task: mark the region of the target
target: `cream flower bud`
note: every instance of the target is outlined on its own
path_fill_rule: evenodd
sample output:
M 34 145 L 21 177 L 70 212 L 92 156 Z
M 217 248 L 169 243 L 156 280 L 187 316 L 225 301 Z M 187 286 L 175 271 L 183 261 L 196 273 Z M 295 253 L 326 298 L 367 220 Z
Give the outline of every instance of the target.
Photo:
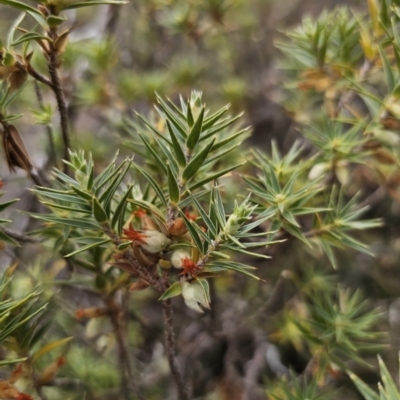
M 308 177 L 309 180 L 314 180 L 319 178 L 328 171 L 331 167 L 332 166 L 328 163 L 318 163 L 313 166 L 310 171 Z
M 191 254 L 187 251 L 182 249 L 178 249 L 174 251 L 173 252 L 171 258 L 171 264 L 176 268 L 180 269 L 184 268 L 184 260 L 191 259 Z
M 154 230 L 148 230 L 143 232 L 143 244 L 140 246 L 147 251 L 154 254 L 159 253 L 166 249 L 170 245 L 171 241 L 166 235 L 158 231 Z
M 182 295 L 186 305 L 190 308 L 198 312 L 204 312 L 199 305 L 200 303 L 204 307 L 209 309 L 210 307 L 205 291 L 201 284 L 197 281 L 188 282 L 188 281 L 181 282 L 182 290 Z

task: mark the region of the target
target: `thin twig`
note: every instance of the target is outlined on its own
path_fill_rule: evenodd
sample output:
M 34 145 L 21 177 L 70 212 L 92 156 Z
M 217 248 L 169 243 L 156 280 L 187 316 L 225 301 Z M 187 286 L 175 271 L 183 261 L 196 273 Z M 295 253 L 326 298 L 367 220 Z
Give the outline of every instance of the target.
M 168 299 L 163 301 L 163 308 L 164 330 L 165 344 L 167 357 L 173 377 L 174 378 L 178 394 L 178 400 L 189 400 L 189 396 L 186 389 L 184 381 L 180 372 L 176 358 L 175 349 L 175 336 L 173 326 L 173 310 L 171 302 L 172 300 Z M 169 276 L 169 271 L 164 271 L 164 281 L 167 289 L 167 283 Z
M 55 95 L 60 117 L 60 122 L 63 141 L 64 147 L 63 153 L 63 157 L 65 161 L 70 161 L 69 151 L 71 147 L 70 143 L 70 139 L 68 123 L 68 112 L 64 92 L 62 87 L 60 78 L 58 72 L 59 63 L 59 59 L 58 54 L 52 43 L 51 43 L 48 58 L 48 68 L 51 80 L 52 86 L 53 91 Z M 57 37 L 57 30 L 51 29 L 48 33 L 54 42 Z M 64 173 L 69 174 L 69 166 L 65 162 L 64 167 Z
M 113 297 L 106 297 L 105 303 L 109 311 L 110 320 L 113 327 L 118 348 L 119 363 L 121 380 L 121 395 L 127 400 L 131 400 L 131 390 L 133 391 L 137 399 L 144 400 L 144 398 L 141 394 L 135 381 L 132 371 L 129 359 L 128 351 L 119 318 L 120 310 Z
M 109 6 L 108 13 L 108 19 L 106 24 L 105 29 L 106 32 L 108 37 L 112 38 L 115 34 L 118 23 L 119 17 L 120 19 L 120 14 L 121 6 L 112 4 Z
M 339 115 L 341 110 L 352 100 L 356 93 L 354 90 L 348 90 L 342 94 L 338 103 L 337 111 L 337 115 Z M 368 75 L 370 71 L 374 64 L 374 60 L 370 60 L 366 59 L 360 69 L 358 75 L 359 80 L 365 80 Z
M 242 396 L 242 400 L 252 399 L 252 394 L 257 388 L 259 377 L 262 371 L 265 367 L 267 362 L 266 353 L 268 344 L 264 338 L 259 334 L 255 337 L 256 346 L 255 350 L 253 354 L 253 358 L 247 362 L 245 366 L 244 389 Z
M 54 90 L 53 84 L 51 80 L 50 80 L 45 76 L 41 74 L 33 68 L 31 64 L 29 64 L 26 66 L 26 70 L 30 76 L 32 76 L 35 80 L 36 81 L 40 82 Z M 20 63 L 21 68 L 25 69 L 25 67 L 21 64 Z
M 319 368 L 318 367 L 320 362 L 321 354 L 318 352 L 314 352 L 314 353 L 308 362 L 305 368 L 302 373 L 298 376 L 299 381 L 302 382 L 309 383 L 314 377 L 318 372 Z
M 36 169 L 32 169 L 29 175 L 35 185 L 42 187 L 49 187 L 51 186 L 46 176 L 44 176 L 44 172 L 42 170 Z
M 18 242 L 29 243 L 40 243 L 40 240 L 37 239 L 29 236 L 25 234 L 20 232 L 16 232 L 7 228 L 3 228 L 3 226 L 0 230 L 1 231 L 12 238 L 18 241 Z
M 379 186 L 377 189 L 368 196 L 360 203 L 357 205 L 357 209 L 359 209 L 363 208 L 367 206 L 370 208 L 372 208 L 381 202 L 385 196 L 386 196 L 387 192 L 386 188 L 383 186 Z
M 47 396 L 44 393 L 42 386 L 41 386 L 35 373 L 32 365 L 30 361 L 28 361 L 32 380 L 34 388 L 40 400 L 48 400 Z

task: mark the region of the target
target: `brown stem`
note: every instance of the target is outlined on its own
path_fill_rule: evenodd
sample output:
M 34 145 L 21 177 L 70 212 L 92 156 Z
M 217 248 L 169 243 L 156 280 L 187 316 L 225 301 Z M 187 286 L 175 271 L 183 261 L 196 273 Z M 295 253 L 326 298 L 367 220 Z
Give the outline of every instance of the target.
M 354 90 L 348 90 L 343 93 L 340 98 L 338 104 L 336 112 L 338 116 L 342 110 L 346 105 L 352 101 L 356 93 Z M 374 60 L 370 60 L 366 59 L 360 69 L 358 75 L 359 80 L 363 80 L 366 79 L 370 71 L 374 64 Z
M 62 135 L 64 146 L 63 157 L 65 161 L 70 161 L 69 151 L 71 147 L 70 142 L 70 138 L 68 124 L 68 112 L 64 92 L 62 87 L 60 78 L 58 72 L 59 63 L 59 59 L 58 54 L 52 43 L 51 43 L 48 58 L 48 68 L 51 80 L 52 86 L 53 91 L 55 95 L 60 117 L 60 122 Z M 50 37 L 55 41 L 57 37 L 57 31 L 52 28 L 49 32 Z M 69 174 L 69 168 L 68 164 L 64 164 L 64 173 Z
M 118 349 L 118 353 L 121 381 L 121 396 L 126 400 L 131 400 L 131 391 L 135 394 L 136 398 L 140 400 L 144 400 L 144 399 L 139 390 L 134 378 L 129 358 L 128 351 L 121 324 L 119 318 L 120 310 L 113 297 L 106 297 L 105 302 L 108 309 L 111 323 L 114 329 L 114 331 Z
M 154 288 L 159 291 L 164 291 L 164 287 L 160 280 L 153 276 L 149 270 L 141 265 L 136 258 L 133 253 L 129 250 L 122 253 L 123 259 L 129 264 L 133 272 L 146 281 Z M 112 230 L 110 226 L 104 226 L 104 230 L 105 234 L 111 238 L 116 246 L 120 245 L 122 242 L 119 236 Z
M 46 131 L 48 138 L 50 149 L 49 163 L 51 166 L 55 164 L 57 157 L 54 139 L 53 131 L 52 127 L 48 124 L 46 126 Z M 38 102 L 40 109 L 44 110 L 44 105 L 43 96 L 38 83 L 36 80 L 34 82 L 35 92 Z
M 25 234 L 20 232 L 16 232 L 11 230 L 7 228 L 2 228 L 4 227 L 0 228 L 0 231 L 4 232 L 5 234 L 18 241 L 18 242 L 29 243 L 39 243 L 41 242 L 37 239 L 29 236 Z
M 35 80 L 36 81 L 40 82 L 54 90 L 53 84 L 51 80 L 48 79 L 48 78 L 41 74 L 33 68 L 31 64 L 28 64 L 26 67 L 26 70 L 30 76 L 32 76 Z M 21 68 L 25 69 L 25 67 L 22 66 L 22 64 L 20 64 L 21 66 Z
M 108 13 L 108 18 L 105 29 L 108 36 L 109 37 L 113 37 L 115 34 L 118 23 L 120 17 L 120 13 L 121 7 L 118 5 L 113 5 L 113 4 L 109 6 Z
M 383 186 L 379 186 L 378 188 L 367 197 L 360 203 L 358 204 L 357 208 L 360 209 L 365 207 L 368 206 L 372 208 L 377 205 L 383 200 L 387 193 L 387 189 Z
M 35 389 L 38 395 L 41 400 L 48 400 L 47 395 L 46 397 L 41 386 L 37 383 L 35 377 L 34 380 Z
M 45 395 L 42 387 L 39 382 L 37 377 L 33 369 L 32 363 L 28 360 L 27 362 L 29 367 L 30 373 L 34 388 L 40 400 L 48 400 L 47 396 Z
M 176 386 L 179 400 L 189 400 L 189 396 L 187 392 L 183 378 L 179 370 L 176 357 L 175 350 L 175 336 L 173 326 L 173 310 L 170 298 L 163 301 L 164 336 L 165 338 L 165 344 L 167 357 L 170 367 L 171 372 L 175 381 Z M 164 271 L 164 279 L 165 287 L 168 288 L 168 283 L 169 271 Z

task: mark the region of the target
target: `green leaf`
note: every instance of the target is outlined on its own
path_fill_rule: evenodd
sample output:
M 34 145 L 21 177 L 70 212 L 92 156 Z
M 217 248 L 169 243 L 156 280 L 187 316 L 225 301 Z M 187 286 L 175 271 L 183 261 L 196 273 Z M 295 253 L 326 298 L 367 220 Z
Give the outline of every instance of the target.
M 242 264 L 236 263 L 231 262 L 223 260 L 221 261 L 216 261 L 207 266 L 207 271 L 212 271 L 214 266 L 215 267 L 219 267 L 224 269 L 225 270 L 230 270 L 244 274 L 257 280 L 261 280 L 260 278 L 253 274 L 248 271 L 248 268 L 244 268 Z
M 204 291 L 206 298 L 207 302 L 210 303 L 211 303 L 211 301 L 210 290 L 208 281 L 205 279 L 200 279 L 196 278 L 197 282 L 201 285 Z
M 31 362 L 35 362 L 37 360 L 45 354 L 69 342 L 74 338 L 72 337 L 68 337 L 66 338 L 65 338 L 48 343 L 41 348 L 32 356 L 31 361 Z
M 5 366 L 16 364 L 22 363 L 23 362 L 27 360 L 27 357 L 23 358 L 13 359 L 8 360 L 8 359 L 0 361 L 0 367 Z
M 111 240 L 110 239 L 98 238 L 98 240 L 85 246 L 81 247 L 78 249 L 64 256 L 65 258 L 71 257 L 85 251 L 89 250 L 93 248 L 96 248 L 103 245 L 111 242 Z
M 182 179 L 185 183 L 186 182 L 192 178 L 200 168 L 203 164 L 207 157 L 215 141 L 214 137 L 209 144 L 200 152 L 193 158 L 185 168 L 182 174 Z
M 334 269 L 338 269 L 338 267 L 336 259 L 333 251 L 331 247 L 328 242 L 327 244 L 323 239 L 320 239 L 319 242 L 320 243 L 323 250 L 328 258 Z
M 26 317 L 25 316 L 30 310 L 30 308 L 26 308 L 23 313 L 21 313 L 4 328 L 5 329 L 0 332 L 0 343 L 1 343 L 7 338 L 11 335 L 11 333 L 43 311 L 47 306 L 47 304 L 44 304 L 44 305 Z
M 2 64 L 7 67 L 12 67 L 14 65 L 15 61 L 15 57 L 9 52 L 5 52 L 3 55 L 3 57 Z
M 186 145 L 189 150 L 193 150 L 196 146 L 199 140 L 202 130 L 202 126 L 205 110 L 205 108 L 203 107 L 198 117 L 189 134 L 186 141 Z
M 167 125 L 170 135 L 172 142 L 172 146 L 174 150 L 179 165 L 184 168 L 186 165 L 186 158 L 183 150 L 173 130 L 173 128 L 168 120 L 167 121 Z
M 128 203 L 127 200 L 131 194 L 133 186 L 132 184 L 128 189 L 125 194 L 119 202 L 119 203 L 113 215 L 111 225 L 113 229 L 120 220 L 122 220 L 123 221 L 126 208 Z M 121 227 L 119 223 L 118 225 L 118 229 L 117 230 L 120 235 L 122 231 L 122 225 Z
M 246 163 L 247 162 L 243 162 L 233 166 L 212 174 L 198 182 L 192 185 L 188 188 L 192 191 L 210 182 L 215 180 L 240 167 Z
M 34 40 L 46 40 L 50 42 L 51 42 L 51 39 L 50 38 L 43 35 L 39 34 L 35 32 L 28 32 L 20 37 L 12 43 L 11 42 L 11 46 L 15 46 L 22 43 L 28 42 Z
M 0 229 L 0 241 L 2 241 L 6 243 L 8 243 L 15 246 L 20 247 L 20 244 L 15 240 L 8 236 L 4 231 Z
M 182 291 L 182 288 L 180 282 L 175 282 L 165 291 L 159 299 L 160 300 L 164 300 L 181 295 Z
M 188 99 L 186 110 L 187 110 L 187 114 L 186 116 L 187 122 L 189 126 L 189 127 L 193 127 L 194 123 L 194 120 L 191 108 L 190 102 Z
M 164 141 L 169 145 L 172 146 L 172 143 L 160 132 L 152 126 L 150 122 L 149 122 L 143 117 L 139 114 L 135 112 L 136 114 L 143 123 L 158 137 Z M 167 119 L 167 123 L 169 122 Z
M 213 126 L 227 111 L 230 107 L 230 105 L 228 105 L 226 106 L 214 114 L 209 117 L 204 119 L 202 129 L 203 131 L 207 130 Z
M 170 199 L 170 202 L 175 205 L 179 203 L 180 197 L 180 191 L 177 179 L 173 174 L 168 164 L 167 168 L 168 174 L 168 187 Z
M 209 230 L 214 236 L 214 238 L 217 234 L 217 231 L 215 226 L 211 220 L 210 218 L 197 200 L 195 196 L 189 191 L 189 195 L 194 203 L 203 221 Z
M 3 108 L 6 109 L 10 107 L 13 102 L 24 90 L 25 89 L 28 82 L 25 82 L 19 89 L 15 91 L 11 94 L 6 96 L 5 100 L 4 98 Z M 7 117 L 10 118 L 10 116 Z
M 18 9 L 24 11 L 28 11 L 39 15 L 42 16 L 39 10 L 24 3 L 14 0 L 0 0 L 0 4 L 2 4 L 10 6 L 13 8 Z
M 386 0 L 381 0 L 380 2 L 381 4 L 379 16 L 380 21 L 383 26 L 386 27 L 389 25 L 390 21 L 387 7 Z
M 193 240 L 200 253 L 202 254 L 204 253 L 204 249 L 202 241 L 198 233 L 192 224 L 192 223 L 180 209 L 179 211 L 181 215 L 181 216 L 184 220 L 185 224 L 188 229 Z
M 128 159 L 121 165 L 126 164 L 125 168 L 119 173 L 120 174 L 115 176 L 113 181 L 109 184 L 108 188 L 105 191 L 100 197 L 99 200 L 105 209 L 107 209 L 116 192 L 131 166 L 133 161 L 132 159 Z
M 392 93 L 395 87 L 395 80 L 394 75 L 389 62 L 384 51 L 379 43 L 378 44 L 378 48 L 384 69 L 387 84 L 389 93 Z
M 47 24 L 51 27 L 56 27 L 60 26 L 63 22 L 67 21 L 67 18 L 64 16 L 49 15 L 46 19 Z
M 391 375 L 383 361 L 379 355 L 378 354 L 378 359 L 382 381 L 385 389 L 385 391 L 388 395 L 388 398 L 393 399 L 398 399 L 400 396 L 400 394 L 393 380 Z
M 48 29 L 48 25 L 45 18 L 43 16 L 40 12 L 38 13 L 30 11 L 27 11 L 27 12 L 31 17 L 35 19 L 38 24 L 44 29 L 46 30 Z
M 161 189 L 158 183 L 144 170 L 136 164 L 133 165 L 142 173 L 142 174 L 147 180 L 154 190 L 164 205 L 166 208 L 167 206 L 167 201 L 162 190 Z
M 53 199 L 63 201 L 74 204 L 86 206 L 88 203 L 84 200 L 76 196 L 69 194 L 65 194 L 65 192 L 59 191 L 57 191 L 59 192 L 47 190 L 46 188 L 37 187 L 39 188 L 33 189 L 33 192 L 37 193 L 39 196 Z
M 108 222 L 108 216 L 106 212 L 101 205 L 95 196 L 93 196 L 92 201 L 93 215 L 96 221 L 100 223 L 101 224 Z
M 229 144 L 230 143 L 235 139 L 240 136 L 249 131 L 249 128 L 244 128 L 246 129 L 241 130 L 235 134 L 231 135 L 227 138 L 217 143 L 215 143 L 211 151 L 213 152 L 214 151 Z
M 348 372 L 348 374 L 351 379 L 357 388 L 364 398 L 366 400 L 380 400 L 380 396 L 375 392 L 366 384 L 354 374 L 352 372 Z
M 139 136 L 157 163 L 158 165 L 164 173 L 167 173 L 167 169 L 165 165 L 165 163 L 159 156 L 151 145 L 144 136 L 142 136 L 139 132 Z
M 221 227 L 224 227 L 226 223 L 226 215 L 225 210 L 220 193 L 217 187 L 214 186 L 212 189 L 212 198 L 213 203 L 215 206 L 215 210 L 217 218 Z
M 96 189 L 96 192 L 103 186 L 108 179 L 110 174 L 114 172 L 115 166 L 116 161 L 119 154 L 119 152 L 117 152 L 111 162 L 95 179 L 93 185 Z
M 92 203 L 92 194 L 87 191 L 83 190 L 80 189 L 75 186 L 72 186 L 72 188 L 78 195 L 80 197 L 88 202 Z
M 11 114 L 7 116 L 2 118 L 2 121 L 5 122 L 10 122 L 18 119 L 20 118 L 25 114 Z
M 0 212 L 4 211 L 7 208 L 12 204 L 13 204 L 18 201 L 20 200 L 18 199 L 14 199 L 7 202 L 3 203 L 0 204 Z
M 61 10 L 65 10 L 74 9 L 93 6 L 96 5 L 121 5 L 128 4 L 128 1 L 107 0 L 92 0 L 90 1 L 82 2 L 78 2 L 74 4 L 67 5 L 61 8 Z
M 179 118 L 162 99 L 160 96 L 156 95 L 157 100 L 161 107 L 164 112 L 170 121 L 172 123 L 182 136 L 184 138 L 188 137 L 185 131 L 185 128 L 182 122 Z
M 57 224 L 70 226 L 83 229 L 94 230 L 98 231 L 101 228 L 96 224 L 90 219 L 80 218 L 82 219 L 66 218 L 56 217 L 51 214 L 38 214 L 26 213 L 34 218 L 48 222 Z
M 172 152 L 171 151 L 165 144 L 160 141 L 159 140 L 158 144 L 164 154 L 168 160 L 172 171 L 177 175 L 179 174 L 179 167 Z
M 309 247 L 311 248 L 312 246 L 308 240 L 304 235 L 299 228 L 293 225 L 289 224 L 284 224 L 283 227 L 284 231 L 285 230 L 292 235 L 300 240 Z
M 200 140 L 201 141 L 205 140 L 212 136 L 221 131 L 232 124 L 237 120 L 243 116 L 243 113 L 242 113 L 233 118 L 230 118 L 220 121 L 220 124 L 216 126 L 201 137 Z

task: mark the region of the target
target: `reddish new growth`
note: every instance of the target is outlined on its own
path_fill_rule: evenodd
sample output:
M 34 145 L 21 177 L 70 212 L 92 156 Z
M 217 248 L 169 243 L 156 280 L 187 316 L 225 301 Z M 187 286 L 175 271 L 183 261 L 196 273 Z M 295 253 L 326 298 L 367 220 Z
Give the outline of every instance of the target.
M 132 214 L 135 216 L 136 216 L 141 219 L 142 218 L 147 214 L 145 210 L 141 208 L 139 208 Z
M 4 186 L 5 184 L 1 179 L 0 181 L 0 188 L 1 190 Z
M 193 214 L 190 214 L 187 210 L 185 213 L 185 217 L 186 216 L 188 220 L 193 221 L 195 221 L 197 217 Z
M 81 308 L 80 308 L 75 311 L 75 318 L 79 320 L 80 320 L 84 318 L 86 314 L 85 315 L 85 310 Z
M 58 367 L 62 367 L 67 362 L 67 358 L 64 356 L 60 356 L 56 361 L 56 363 Z
M 183 270 L 180 274 L 180 275 L 184 275 L 189 274 L 194 277 L 196 276 L 199 271 L 200 268 L 201 267 L 194 263 L 192 259 L 185 257 L 187 258 L 182 259 L 182 266 Z
M 21 392 L 17 394 L 16 400 L 34 400 L 34 398 L 28 394 L 24 393 L 21 393 Z
M 137 241 L 144 244 L 148 243 L 146 241 L 147 236 L 144 234 L 134 229 L 132 222 L 129 226 L 129 229 L 123 229 L 123 232 L 125 236 L 124 238 L 134 241 Z
M 0 380 L 0 399 L 19 400 L 34 400 L 34 398 L 28 394 L 20 392 L 9 382 L 4 380 Z

